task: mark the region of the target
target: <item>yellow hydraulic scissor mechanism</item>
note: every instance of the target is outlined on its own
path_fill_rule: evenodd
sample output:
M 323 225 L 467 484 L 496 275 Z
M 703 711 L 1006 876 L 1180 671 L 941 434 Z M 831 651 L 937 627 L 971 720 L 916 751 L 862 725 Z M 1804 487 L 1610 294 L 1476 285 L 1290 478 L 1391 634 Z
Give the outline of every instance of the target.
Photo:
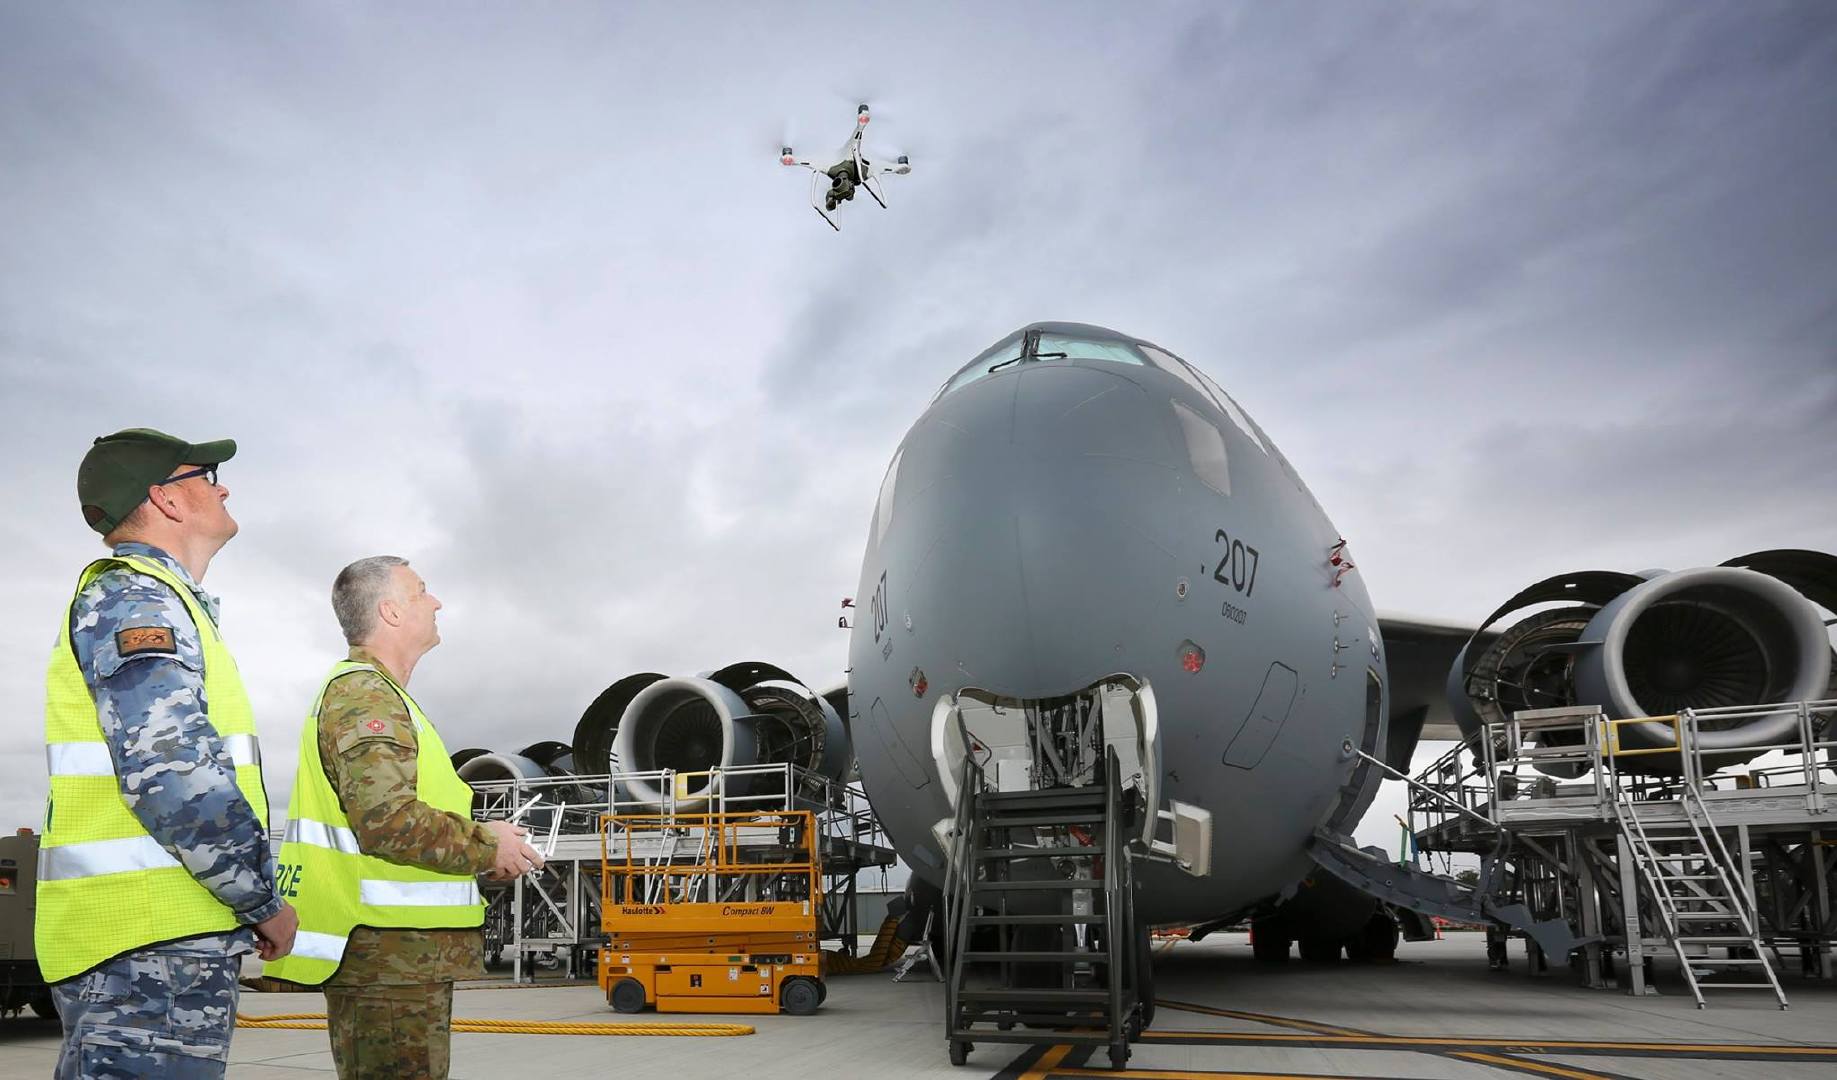
M 601 955 L 597 979 L 616 1012 L 636 1013 L 651 1005 L 661 1012 L 812 1014 L 827 996 L 821 977 L 818 921 L 823 897 L 815 817 L 809 810 L 698 814 L 615 814 L 602 817 L 602 928 L 610 938 Z

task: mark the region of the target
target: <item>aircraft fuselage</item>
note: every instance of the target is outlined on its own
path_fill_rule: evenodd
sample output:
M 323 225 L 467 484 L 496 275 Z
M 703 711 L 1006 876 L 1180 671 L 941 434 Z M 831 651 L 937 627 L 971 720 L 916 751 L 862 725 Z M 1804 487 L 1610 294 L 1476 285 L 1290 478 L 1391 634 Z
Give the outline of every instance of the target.
M 1221 389 L 1167 353 L 1126 335 L 1078 324 L 1037 324 L 1036 356 L 1020 357 L 1025 330 L 1005 339 L 960 372 L 905 435 L 889 469 L 866 546 L 849 655 L 849 724 L 864 783 L 889 834 L 913 871 L 937 883 L 945 865 L 932 826 L 953 813 L 938 705 L 968 690 L 1025 701 L 1067 696 L 1117 674 L 1147 685 L 1158 720 L 1159 795 L 1209 809 L 1214 821 L 1211 874 L 1196 878 L 1162 862 L 1144 867 L 1139 907 L 1152 923 L 1195 922 L 1235 912 L 1294 885 L 1311 867 L 1303 848 L 1317 825 L 1330 819 L 1350 830 L 1377 785 L 1344 745 L 1383 746 L 1385 666 L 1374 612 L 1358 574 L 1330 561 L 1341 536 L 1275 446 Z

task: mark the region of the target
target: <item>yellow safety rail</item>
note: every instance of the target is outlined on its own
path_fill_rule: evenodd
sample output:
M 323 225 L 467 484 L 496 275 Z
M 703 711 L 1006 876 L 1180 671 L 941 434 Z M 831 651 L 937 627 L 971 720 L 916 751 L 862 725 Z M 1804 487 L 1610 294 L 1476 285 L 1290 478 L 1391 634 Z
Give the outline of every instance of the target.
M 822 878 L 816 817 L 810 810 L 689 814 L 605 814 L 601 818 L 603 928 L 611 932 L 622 914 L 644 914 L 648 922 L 665 913 L 678 917 L 668 928 L 695 932 L 727 928 L 717 922 L 702 927 L 702 919 L 720 920 L 734 914 L 734 902 L 720 902 L 725 887 L 745 877 L 773 878 L 774 902 L 791 902 L 812 910 L 822 902 Z M 767 836 L 772 858 L 759 858 L 756 841 Z M 707 901 L 684 900 L 696 882 Z M 612 850 L 612 837 L 619 834 L 624 850 L 616 856 Z M 672 849 L 672 839 L 694 845 L 690 850 Z M 743 914 L 771 917 L 775 912 L 747 910 Z M 756 922 L 750 931 L 780 929 Z M 782 929 L 804 929 L 800 921 Z
M 1602 754 L 1607 757 L 1626 757 L 1661 754 L 1680 754 L 1683 742 L 1679 714 L 1668 715 L 1619 719 L 1602 719 Z M 1626 748 L 1621 745 L 1620 728 L 1625 725 L 1648 724 L 1667 724 L 1673 728 L 1673 745 L 1647 748 Z

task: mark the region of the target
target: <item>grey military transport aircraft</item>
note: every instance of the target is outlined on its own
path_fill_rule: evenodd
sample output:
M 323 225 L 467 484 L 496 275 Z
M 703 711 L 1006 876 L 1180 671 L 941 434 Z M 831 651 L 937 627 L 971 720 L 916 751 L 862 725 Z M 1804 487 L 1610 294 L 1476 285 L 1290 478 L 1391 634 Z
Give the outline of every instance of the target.
M 1420 625 L 1410 635 L 1414 649 L 1443 645 L 1402 709 L 1387 676 L 1385 638 L 1348 544 L 1266 433 L 1204 372 L 1152 343 L 1095 326 L 1042 322 L 1011 334 L 952 375 L 903 440 L 886 473 L 865 552 L 849 658 L 849 698 L 861 775 L 888 830 L 918 874 L 939 879 L 963 755 L 972 753 L 1001 787 L 1025 787 L 1028 771 L 1053 771 L 1070 784 L 1114 745 L 1148 806 L 1168 809 L 1173 858 L 1149 864 L 1141 874 L 1137 912 L 1151 924 L 1208 923 L 1292 891 L 1312 867 L 1305 849 L 1317 826 L 1349 832 L 1370 802 L 1382 777 L 1351 746 L 1405 768 L 1448 663 L 1468 635 Z M 1340 938 L 1360 930 L 1376 902 L 1341 889 L 1347 913 L 1311 912 L 1309 923 Z
M 1656 715 L 1676 708 L 1819 698 L 1833 677 L 1830 642 L 1813 603 L 1837 608 L 1837 558 L 1814 552 L 1761 552 L 1704 570 L 1566 574 L 1527 588 L 1476 629 L 1375 613 L 1348 543 L 1267 434 L 1201 369 L 1143 339 L 1080 323 L 1036 323 L 1008 335 L 952 374 L 901 442 L 886 471 L 869 530 L 851 632 L 847 685 L 820 694 L 773 665 L 748 661 L 689 679 L 642 672 L 613 683 L 584 714 L 574 736 L 575 760 L 688 772 L 784 760 L 839 777 L 853 757 L 878 816 L 921 883 L 944 883 L 965 757 L 1000 791 L 1090 784 L 1113 748 L 1141 813 L 1138 919 L 1207 929 L 1254 915 L 1259 956 L 1378 955 L 1395 948 L 1398 924 L 1351 873 L 1323 874 L 1322 840 L 1350 833 L 1374 797 L 1385 766 L 1406 771 L 1419 737 L 1460 738 L 1508 708 L 1597 703 L 1616 716 Z M 1763 746 L 1776 731 L 1727 731 L 1727 746 Z

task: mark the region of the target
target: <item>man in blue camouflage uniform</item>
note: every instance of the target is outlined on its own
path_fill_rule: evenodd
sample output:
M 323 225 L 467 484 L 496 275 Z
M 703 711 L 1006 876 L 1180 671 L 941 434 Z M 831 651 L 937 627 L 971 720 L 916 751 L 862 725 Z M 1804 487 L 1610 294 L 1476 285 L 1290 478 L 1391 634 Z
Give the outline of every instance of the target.
M 233 912 L 239 929 L 155 944 L 121 954 L 52 988 L 66 1036 L 56 1076 L 198 1078 L 223 1076 L 237 1001 L 241 957 L 253 952 L 271 960 L 289 951 L 298 919 L 276 891 L 266 834 L 237 783 L 231 758 L 213 724 L 204 689 L 204 651 L 189 609 L 166 583 L 119 565 L 103 572 L 81 590 L 71 612 L 70 642 L 92 697 L 122 797 L 142 827 L 220 903 Z M 79 496 L 86 519 L 117 555 L 134 555 L 158 562 L 183 583 L 215 624 L 219 603 L 199 585 L 212 557 L 237 531 L 215 468 L 236 451 L 229 439 L 195 446 L 158 432 L 135 429 L 97 439 L 79 471 Z

